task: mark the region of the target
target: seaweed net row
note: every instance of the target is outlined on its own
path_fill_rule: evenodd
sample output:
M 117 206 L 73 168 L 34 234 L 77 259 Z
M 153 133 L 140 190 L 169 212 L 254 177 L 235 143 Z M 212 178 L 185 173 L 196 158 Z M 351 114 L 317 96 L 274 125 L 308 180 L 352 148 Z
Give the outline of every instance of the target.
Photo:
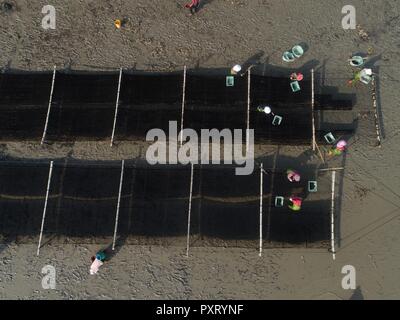
M 233 86 L 227 86 L 227 75 L 199 74 L 192 70 L 188 70 L 184 89 L 183 73 L 123 73 L 120 89 L 115 135 L 120 140 L 143 140 L 149 130 L 157 128 L 167 131 L 170 121 L 176 121 L 179 125 L 199 131 L 203 129 L 240 129 L 245 130 L 248 126 L 255 130 L 255 140 L 281 144 L 309 144 L 312 136 L 311 89 L 311 80 L 309 74 L 300 82 L 301 90 L 295 93 L 291 90 L 289 77 L 250 75 L 250 97 L 248 74 L 234 76 Z M 47 139 L 51 141 L 76 140 L 80 139 L 91 140 L 109 139 L 112 133 L 119 81 L 119 73 L 96 73 L 56 72 L 47 130 Z M 49 104 L 52 80 L 52 73 L 10 73 L 0 74 L 0 138 L 5 139 L 40 139 L 43 133 Z M 351 112 L 354 98 L 352 94 L 336 99 L 331 93 L 319 92 L 318 87 L 315 99 L 315 110 L 339 110 L 343 112 Z M 268 116 L 257 111 L 258 106 L 270 105 L 275 114 L 283 118 L 281 125 L 272 125 L 273 115 Z M 321 129 L 317 128 L 317 136 L 321 137 L 328 131 L 352 133 L 354 129 L 332 125 Z M 184 111 L 182 119 L 182 103 L 185 90 Z
M 191 176 L 191 166 L 153 166 L 127 161 L 124 168 L 117 236 L 135 244 L 155 244 L 179 246 L 186 245 Z M 109 241 L 113 235 L 119 191 L 121 167 L 120 162 L 98 163 L 65 163 L 55 161 L 52 173 L 44 227 L 44 238 L 55 238 L 59 241 Z M 257 166 L 252 174 L 247 176 L 237 176 L 233 166 L 201 165 L 193 167 L 190 237 L 190 246 L 214 246 L 257 247 L 259 239 L 260 215 L 260 170 Z M 285 171 L 277 169 L 263 169 L 263 241 L 265 247 L 327 247 L 330 237 L 330 178 L 325 174 L 317 171 L 312 167 L 303 167 L 303 181 L 294 185 L 288 182 Z M 37 241 L 42 221 L 49 170 L 49 164 L 44 162 L 14 162 L 2 162 L 0 169 L 0 231 L 4 241 L 17 238 L 21 242 Z M 275 196 L 289 197 L 293 195 L 305 198 L 301 213 L 295 213 L 287 207 L 287 203 L 282 207 L 275 207 Z M 318 193 L 308 193 L 307 180 L 318 180 Z

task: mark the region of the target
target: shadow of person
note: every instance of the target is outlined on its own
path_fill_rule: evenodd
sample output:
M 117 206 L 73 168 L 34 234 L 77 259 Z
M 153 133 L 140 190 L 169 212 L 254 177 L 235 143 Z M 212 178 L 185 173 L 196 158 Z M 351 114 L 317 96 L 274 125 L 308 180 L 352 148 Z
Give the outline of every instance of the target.
M 382 54 L 380 54 L 378 55 L 367 59 L 367 60 L 364 65 L 364 68 L 372 68 L 377 67 L 374 65 L 382 59 Z
M 125 236 L 123 237 L 119 237 L 116 242 L 114 250 L 112 250 L 112 243 L 105 248 L 99 251 L 103 251 L 104 252 L 106 256 L 105 261 L 109 261 L 117 255 L 120 250 L 126 242 L 127 237 Z
M 241 76 L 243 76 L 251 67 L 259 65 L 263 63 L 262 58 L 264 57 L 265 53 L 264 51 L 260 50 L 259 49 L 256 53 L 251 56 L 241 64 L 242 68 Z
M 5 240 L 4 238 L 1 244 L 0 242 L 0 254 L 8 248 L 12 241 L 13 240 L 9 237 L 5 237 Z
M 204 8 L 202 7 L 204 7 L 209 4 L 210 4 L 215 0 L 200 0 L 199 9 L 200 10 Z
M 349 299 L 350 300 L 364 300 L 364 297 L 361 291 L 361 287 L 359 285 L 354 291 L 352 295 Z

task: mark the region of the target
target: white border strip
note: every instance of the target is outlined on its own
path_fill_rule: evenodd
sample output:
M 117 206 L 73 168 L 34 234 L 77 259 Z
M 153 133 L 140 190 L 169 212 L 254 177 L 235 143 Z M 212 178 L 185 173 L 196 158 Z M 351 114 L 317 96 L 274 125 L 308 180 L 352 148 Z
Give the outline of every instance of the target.
M 312 69 L 311 72 L 311 88 L 312 94 L 311 99 L 312 117 L 312 148 L 314 152 L 316 148 L 316 142 L 315 123 L 315 114 L 314 110 L 315 104 L 315 94 L 314 92 L 315 88 L 314 73 L 314 69 Z
M 181 118 L 180 143 L 181 147 L 183 143 L 183 137 L 184 119 L 185 100 L 186 98 L 186 82 L 187 68 L 185 64 L 184 68 L 183 87 L 182 99 Z
M 260 204 L 259 221 L 260 225 L 259 226 L 259 257 L 263 256 L 262 255 L 262 251 L 263 247 L 262 248 L 263 242 L 262 243 L 263 233 L 262 225 L 263 221 L 263 176 L 264 172 L 263 167 L 263 163 L 261 163 L 260 170 Z
M 331 206 L 331 249 L 333 257 L 333 261 L 334 260 L 336 259 L 335 244 L 335 229 L 334 224 L 335 218 L 334 214 L 335 210 L 335 185 L 336 175 L 336 171 L 333 171 L 332 174 L 332 183 Z
M 121 67 L 120 69 L 119 78 L 117 96 L 116 101 L 115 114 L 114 118 L 112 134 L 111 139 L 110 145 L 111 147 L 113 146 L 115 133 L 117 117 L 119 104 L 120 91 L 122 78 L 122 73 L 123 69 Z
M 124 174 L 124 160 L 122 160 L 121 169 L 120 181 L 119 188 L 118 200 L 117 205 L 115 223 L 114 232 L 112 250 L 116 249 L 115 248 L 116 238 L 117 232 L 119 215 L 120 207 L 120 203 L 122 191 L 123 178 Z
M 41 143 L 42 146 L 44 142 L 46 137 L 49 118 L 52 102 L 54 89 L 56 72 L 56 66 L 54 66 L 53 71 L 52 83 L 51 88 L 49 99 L 49 101 L 47 113 L 44 130 L 43 133 Z
M 44 226 L 45 218 L 47 207 L 48 200 L 50 188 L 51 180 L 53 168 L 53 161 L 51 161 L 50 164 L 48 179 L 46 194 L 45 202 L 43 212 L 41 227 L 38 245 L 37 250 L 37 256 L 39 256 L 41 243 L 42 239 L 43 232 Z
M 193 184 L 193 180 L 194 166 L 192 162 L 191 166 L 191 170 L 190 189 L 189 201 L 188 212 L 188 216 L 187 235 L 186 256 L 188 257 L 189 255 L 190 235 L 191 215 L 192 200 Z

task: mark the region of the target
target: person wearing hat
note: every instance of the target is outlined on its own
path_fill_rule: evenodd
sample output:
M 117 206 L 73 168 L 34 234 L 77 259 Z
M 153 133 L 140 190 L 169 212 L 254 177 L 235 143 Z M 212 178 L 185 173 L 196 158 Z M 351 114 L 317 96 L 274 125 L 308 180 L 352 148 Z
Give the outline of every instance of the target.
M 265 113 L 267 115 L 272 115 L 270 114 L 274 115 L 273 114 L 271 107 L 266 105 L 264 106 L 261 105 L 257 107 L 257 111 L 260 112 Z
M 353 85 L 357 83 L 357 82 L 361 82 L 365 84 L 369 84 L 372 79 L 373 74 L 372 69 L 365 68 L 360 71 L 354 74 L 354 75 L 353 79 L 349 80 L 348 83 L 349 85 Z
M 101 250 L 102 251 L 98 251 L 96 254 L 96 259 L 100 260 L 100 261 L 104 262 L 106 258 L 106 256 L 105 252 Z
M 91 258 L 92 262 L 92 264 L 90 268 L 90 274 L 93 275 L 97 273 L 99 269 L 104 263 L 104 262 L 106 259 L 106 255 L 104 251 L 102 250 L 101 250 L 97 252 L 96 255 Z
M 347 142 L 344 140 L 340 140 L 336 145 L 336 146 L 328 151 L 328 155 L 331 156 L 341 155 L 345 150 L 347 146 Z
M 289 199 L 292 203 L 288 206 L 291 210 L 295 211 L 299 211 L 301 210 L 302 202 L 302 198 L 298 197 L 292 197 Z
M 299 173 L 297 171 L 290 169 L 288 169 L 287 172 L 287 177 L 290 182 L 300 182 L 301 177 Z
M 231 75 L 237 75 L 242 69 L 241 65 L 237 65 L 239 64 L 235 65 L 231 68 Z
M 290 80 L 295 81 L 301 81 L 305 78 L 304 77 L 302 73 L 292 73 L 290 77 Z

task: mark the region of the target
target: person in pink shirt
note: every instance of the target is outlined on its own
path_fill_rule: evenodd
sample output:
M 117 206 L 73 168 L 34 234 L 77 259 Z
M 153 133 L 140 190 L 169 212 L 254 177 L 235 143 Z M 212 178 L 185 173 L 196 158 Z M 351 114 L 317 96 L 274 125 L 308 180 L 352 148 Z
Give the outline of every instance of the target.
M 92 259 L 92 264 L 90 268 L 90 274 L 92 275 L 97 273 L 100 267 L 101 266 L 103 265 L 106 258 L 106 254 L 105 254 L 104 250 L 100 250 L 100 251 L 96 253 L 96 256 L 93 256 Z
M 336 145 L 333 149 L 332 147 L 328 152 L 328 155 L 331 156 L 341 155 L 346 149 L 347 145 L 347 142 L 344 140 L 340 140 Z
M 102 267 L 103 263 L 103 262 L 94 257 L 92 257 L 92 261 L 93 261 L 91 266 L 90 269 L 90 274 L 93 275 L 97 273 L 101 265 Z

